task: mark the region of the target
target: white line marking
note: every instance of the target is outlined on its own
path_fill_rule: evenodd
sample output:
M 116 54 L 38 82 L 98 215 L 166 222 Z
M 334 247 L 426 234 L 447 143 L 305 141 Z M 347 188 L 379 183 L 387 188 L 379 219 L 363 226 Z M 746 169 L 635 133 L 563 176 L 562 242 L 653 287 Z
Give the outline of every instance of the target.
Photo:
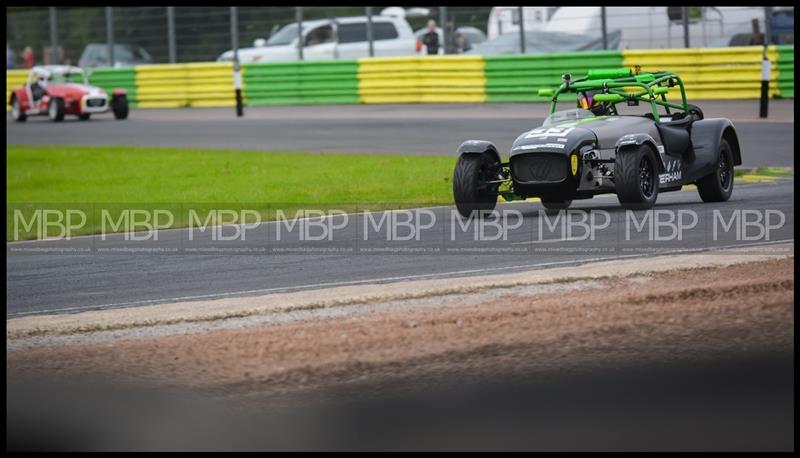
M 549 239 L 529 241 L 517 242 L 513 242 L 512 245 L 536 244 L 541 243 L 550 243 L 561 242 L 578 241 L 582 241 L 586 239 L 570 238 L 565 239 Z
M 677 249 L 655 253 L 643 253 L 592 258 L 577 260 L 556 261 L 552 262 L 477 269 L 456 271 L 441 273 L 377 278 L 361 280 L 334 282 L 285 287 L 279 287 L 231 292 L 136 301 L 128 302 L 44 310 L 29 312 L 18 312 L 7 314 L 8 318 L 64 312 L 72 312 L 149 305 L 205 299 L 218 298 L 276 292 L 289 292 L 330 287 L 355 285 L 371 283 L 382 283 L 392 281 L 404 281 L 417 279 L 454 276 L 497 271 L 501 271 L 571 264 L 582 264 L 592 262 L 692 252 L 710 251 L 726 249 L 794 242 L 794 238 L 774 241 L 712 247 Z

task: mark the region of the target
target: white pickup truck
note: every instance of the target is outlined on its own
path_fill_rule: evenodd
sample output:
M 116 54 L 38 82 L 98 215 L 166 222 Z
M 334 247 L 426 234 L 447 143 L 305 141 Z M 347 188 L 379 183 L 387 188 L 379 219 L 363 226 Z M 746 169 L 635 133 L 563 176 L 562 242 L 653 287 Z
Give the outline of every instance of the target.
M 303 60 L 322 60 L 351 59 L 369 56 L 367 36 L 367 16 L 356 16 L 302 22 L 303 52 Z M 412 30 L 407 21 L 401 17 L 374 15 L 372 19 L 373 47 L 375 56 L 416 55 L 416 39 Z M 299 60 L 299 44 L 298 23 L 293 23 L 283 27 L 266 40 L 261 39 L 255 40 L 254 47 L 238 49 L 239 59 L 241 63 Z M 221 62 L 233 61 L 233 51 L 229 50 L 223 53 L 217 60 Z

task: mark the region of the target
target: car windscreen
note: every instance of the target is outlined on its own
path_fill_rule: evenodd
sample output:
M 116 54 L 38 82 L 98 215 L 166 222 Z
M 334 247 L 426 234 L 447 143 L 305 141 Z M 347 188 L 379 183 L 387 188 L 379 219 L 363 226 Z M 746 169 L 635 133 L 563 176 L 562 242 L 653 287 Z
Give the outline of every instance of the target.
M 141 47 L 124 44 L 114 44 L 114 59 L 116 62 L 131 63 L 151 63 L 152 59 L 148 53 Z M 105 64 L 109 63 L 108 45 L 102 44 L 93 44 L 87 46 L 81 58 L 82 64 L 90 66 L 100 63 Z
M 563 110 L 553 113 L 547 117 L 542 125 L 545 126 L 571 121 L 576 121 L 582 119 L 590 118 L 596 116 L 591 111 L 578 108 L 578 109 Z
M 114 56 L 115 61 L 127 62 L 142 63 L 151 61 L 150 57 L 143 48 L 124 45 L 115 45 L 114 50 L 115 55 Z
M 269 38 L 266 43 L 266 46 L 280 46 L 287 45 L 291 44 L 294 39 L 298 37 L 298 28 L 297 24 L 289 24 L 281 29 Z

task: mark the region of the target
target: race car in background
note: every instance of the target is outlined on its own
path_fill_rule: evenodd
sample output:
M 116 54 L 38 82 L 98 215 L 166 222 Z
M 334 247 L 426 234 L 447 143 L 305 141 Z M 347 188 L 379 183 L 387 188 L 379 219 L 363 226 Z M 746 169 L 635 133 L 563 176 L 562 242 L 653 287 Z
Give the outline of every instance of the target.
M 650 209 L 661 192 L 677 191 L 686 185 L 695 184 L 703 202 L 726 202 L 732 194 L 734 182 L 734 165 L 742 165 L 742 154 L 736 129 L 728 118 L 706 118 L 699 107 L 687 103 L 682 79 L 673 72 L 637 72 L 629 68 L 590 70 L 587 76 L 573 80 L 570 74 L 563 74 L 560 87 L 540 89 L 539 95 L 551 99 L 551 113 L 542 125 L 521 134 L 512 144 L 509 162 L 503 162 L 494 144 L 484 140 L 470 140 L 461 144 L 453 178 L 454 201 L 460 214 L 467 218 L 475 211 L 493 211 L 500 195 L 507 201 L 538 197 L 547 210 L 566 209 L 575 199 L 589 199 L 598 194 L 615 193 L 624 208 Z M 579 108 L 556 111 L 559 96 L 576 97 Z M 634 115 L 620 114 L 617 104 L 630 106 L 645 105 L 647 112 Z M 667 101 L 667 94 L 673 88 L 680 89 L 681 100 L 677 103 Z
M 126 119 L 129 111 L 126 91 L 122 89 L 114 89 L 110 98 L 104 89 L 89 84 L 87 75 L 80 67 L 57 65 L 35 66 L 30 70 L 26 85 L 13 91 L 8 102 L 11 106 L 11 115 L 16 122 L 24 122 L 28 116 L 47 115 L 51 121 L 58 122 L 63 121 L 65 115 L 75 115 L 81 120 L 88 120 L 92 114 L 100 114 L 112 111 L 116 119 Z

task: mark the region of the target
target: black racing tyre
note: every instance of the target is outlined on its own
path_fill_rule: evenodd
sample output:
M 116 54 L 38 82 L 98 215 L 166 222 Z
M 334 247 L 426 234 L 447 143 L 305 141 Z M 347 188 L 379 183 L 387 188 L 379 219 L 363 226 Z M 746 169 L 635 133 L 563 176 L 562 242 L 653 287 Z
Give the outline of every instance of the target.
M 65 109 L 64 100 L 60 98 L 52 98 L 48 105 L 48 116 L 50 120 L 55 122 L 59 122 L 63 121 L 65 114 Z
M 734 182 L 733 156 L 730 146 L 727 141 L 723 139 L 720 144 L 717 165 L 715 171 L 695 182 L 701 199 L 705 202 L 721 202 L 729 200 L 732 193 Z
M 487 181 L 496 180 L 499 164 L 491 154 L 462 154 L 458 159 L 453 174 L 453 190 L 454 200 L 458 211 L 464 217 L 468 217 L 475 211 L 492 211 L 497 203 L 499 185 L 495 184 L 489 185 Z
M 616 192 L 620 203 L 626 208 L 639 209 L 651 209 L 657 200 L 659 180 L 658 165 L 654 150 L 647 145 L 644 144 L 625 149 L 616 154 L 614 176 Z
M 541 202 L 543 207 L 548 211 L 565 210 L 571 205 L 572 201 L 571 199 L 561 199 L 550 197 L 541 197 Z
M 11 104 L 12 106 L 11 111 L 12 119 L 17 122 L 26 122 L 27 116 L 20 106 L 16 96 L 12 96 Z
M 119 120 L 123 120 L 128 117 L 129 109 L 128 101 L 126 95 L 113 95 L 111 102 L 111 106 L 115 119 Z
M 79 120 L 84 121 L 89 120 L 91 116 L 91 113 L 85 113 L 79 115 Z

